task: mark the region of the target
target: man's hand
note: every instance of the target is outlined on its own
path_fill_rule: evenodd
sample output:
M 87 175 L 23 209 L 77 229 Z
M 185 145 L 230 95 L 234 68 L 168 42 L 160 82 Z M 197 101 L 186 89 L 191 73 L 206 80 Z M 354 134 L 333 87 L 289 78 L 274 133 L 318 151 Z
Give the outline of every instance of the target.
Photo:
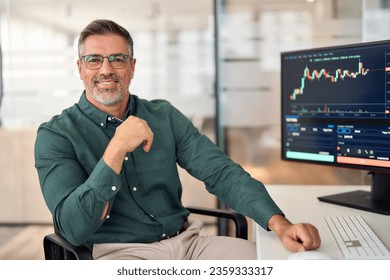
M 144 144 L 143 148 L 145 152 L 149 152 L 152 145 L 153 139 L 153 133 L 145 120 L 139 118 L 134 116 L 129 116 L 116 130 L 115 134 L 110 143 L 112 142 L 126 154 L 136 149 L 139 145 Z
M 317 249 L 320 245 L 321 241 L 317 228 L 310 224 L 304 223 L 297 224 L 293 224 L 287 220 L 284 216 L 280 215 L 273 215 L 269 221 L 268 226 L 279 238 L 284 247 L 285 247 L 291 251 L 294 252 Z
M 145 120 L 143 120 L 134 116 L 130 116 L 119 126 L 117 128 L 115 134 L 108 145 L 103 156 L 103 159 L 109 167 L 110 166 L 118 175 L 121 171 L 122 167 L 124 158 L 127 153 L 131 152 L 135 149 L 142 144 L 144 152 L 149 152 L 152 146 L 153 140 L 153 133 Z

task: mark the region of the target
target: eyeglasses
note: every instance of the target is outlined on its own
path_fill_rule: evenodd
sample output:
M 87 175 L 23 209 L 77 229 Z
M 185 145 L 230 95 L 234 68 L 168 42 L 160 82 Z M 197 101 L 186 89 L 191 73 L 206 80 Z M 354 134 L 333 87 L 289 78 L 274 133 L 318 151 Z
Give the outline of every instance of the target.
M 119 53 L 117 54 L 112 54 L 106 57 L 96 54 L 91 54 L 80 57 L 80 60 L 84 60 L 85 65 L 88 69 L 92 70 L 96 70 L 100 69 L 103 64 L 104 58 L 107 58 L 109 63 L 112 68 L 119 69 L 126 67 L 128 60 L 131 60 L 132 58 L 131 56 L 126 54 Z

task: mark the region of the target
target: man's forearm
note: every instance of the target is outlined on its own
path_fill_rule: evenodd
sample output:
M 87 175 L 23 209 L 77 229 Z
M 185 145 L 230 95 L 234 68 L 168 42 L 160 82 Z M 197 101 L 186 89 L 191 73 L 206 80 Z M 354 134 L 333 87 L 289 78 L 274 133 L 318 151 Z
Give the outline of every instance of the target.
M 108 145 L 102 157 L 103 160 L 115 173 L 119 175 L 121 172 L 123 165 L 123 161 L 126 153 L 125 153 L 120 149 L 118 148 L 116 144 L 111 141 Z

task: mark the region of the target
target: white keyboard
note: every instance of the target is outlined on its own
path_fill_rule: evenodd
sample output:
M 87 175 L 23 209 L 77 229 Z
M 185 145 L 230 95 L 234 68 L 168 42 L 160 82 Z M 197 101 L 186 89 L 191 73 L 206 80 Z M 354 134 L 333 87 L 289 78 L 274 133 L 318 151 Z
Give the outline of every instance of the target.
M 325 220 L 339 247 L 345 259 L 390 259 L 390 252 L 362 217 L 358 215 L 354 216 L 339 216 L 325 217 Z

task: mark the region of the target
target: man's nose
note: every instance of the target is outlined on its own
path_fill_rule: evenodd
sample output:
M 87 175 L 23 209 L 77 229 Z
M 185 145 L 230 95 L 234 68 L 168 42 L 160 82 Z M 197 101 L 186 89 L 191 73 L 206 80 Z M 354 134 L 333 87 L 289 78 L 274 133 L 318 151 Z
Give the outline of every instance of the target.
M 99 68 L 100 72 L 106 73 L 109 72 L 113 72 L 113 68 L 114 69 L 111 65 L 107 57 L 104 57 L 103 59 L 101 68 L 100 69 Z

